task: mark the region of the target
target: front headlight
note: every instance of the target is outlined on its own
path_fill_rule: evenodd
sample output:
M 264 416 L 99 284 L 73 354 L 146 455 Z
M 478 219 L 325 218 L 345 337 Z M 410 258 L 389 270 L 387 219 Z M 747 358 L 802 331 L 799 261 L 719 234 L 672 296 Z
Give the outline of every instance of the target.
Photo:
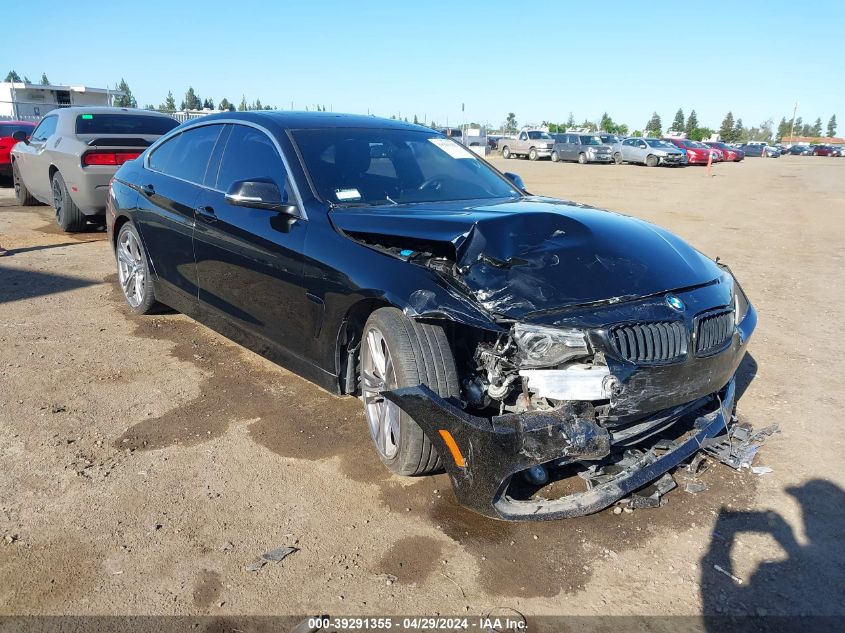
M 589 351 L 584 333 L 580 330 L 556 328 L 517 323 L 513 326 L 512 335 L 519 350 L 520 367 L 545 367 L 557 365 L 574 358 L 587 355 Z
M 734 278 L 734 297 L 735 319 L 735 323 L 738 324 L 744 320 L 749 308 L 749 302 L 742 289 Z

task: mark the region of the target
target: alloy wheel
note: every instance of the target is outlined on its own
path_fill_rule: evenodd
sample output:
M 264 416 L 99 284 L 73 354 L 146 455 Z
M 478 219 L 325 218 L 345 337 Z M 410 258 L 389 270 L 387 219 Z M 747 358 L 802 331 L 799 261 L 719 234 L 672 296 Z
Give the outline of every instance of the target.
M 58 178 L 54 177 L 52 181 L 51 188 L 54 208 L 56 217 L 59 223 L 61 224 L 63 209 L 63 193 Z
M 396 404 L 384 398 L 382 392 L 396 387 L 395 372 L 389 349 L 382 333 L 376 328 L 371 328 L 367 331 L 361 355 L 362 377 L 362 397 L 371 434 L 378 450 L 382 457 L 389 460 L 394 458 L 398 453 L 400 438 L 400 410 Z
M 131 307 L 136 308 L 143 302 L 146 290 L 145 268 L 143 264 L 141 248 L 134 234 L 127 230 L 122 232 L 119 238 L 117 251 L 118 269 L 118 276 L 124 296 Z

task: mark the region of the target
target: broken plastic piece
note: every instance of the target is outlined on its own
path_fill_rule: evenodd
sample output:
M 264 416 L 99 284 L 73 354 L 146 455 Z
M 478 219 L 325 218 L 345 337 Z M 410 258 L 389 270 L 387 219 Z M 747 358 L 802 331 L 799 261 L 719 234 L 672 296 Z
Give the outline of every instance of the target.
M 246 571 L 252 572 L 256 572 L 263 568 L 267 563 L 272 562 L 278 563 L 291 554 L 299 550 L 293 547 L 279 547 L 264 553 L 256 560 L 245 568 Z
M 694 481 L 687 481 L 684 485 L 684 490 L 689 493 L 695 494 L 706 491 L 709 487 L 706 483 Z
M 772 468 L 765 466 L 751 466 L 751 472 L 755 474 L 760 475 L 767 474 L 773 472 Z

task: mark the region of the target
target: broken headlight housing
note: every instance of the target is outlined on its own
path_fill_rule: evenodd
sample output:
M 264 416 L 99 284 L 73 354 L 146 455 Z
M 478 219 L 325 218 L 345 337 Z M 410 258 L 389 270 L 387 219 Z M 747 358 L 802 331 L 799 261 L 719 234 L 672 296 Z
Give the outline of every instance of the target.
M 589 351 L 584 332 L 574 329 L 557 328 L 517 323 L 513 326 L 512 337 L 519 350 L 518 356 L 521 367 L 546 367 L 559 365 L 571 359 L 587 355 Z
M 734 278 L 734 299 L 735 323 L 738 324 L 744 320 L 749 308 L 749 302 L 741 287 L 739 285 Z

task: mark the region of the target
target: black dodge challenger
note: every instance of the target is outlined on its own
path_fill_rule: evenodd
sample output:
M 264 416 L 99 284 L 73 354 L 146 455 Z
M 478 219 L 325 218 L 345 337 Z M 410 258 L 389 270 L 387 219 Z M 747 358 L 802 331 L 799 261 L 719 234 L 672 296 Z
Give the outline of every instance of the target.
M 501 173 L 459 143 L 425 127 L 370 117 L 326 113 L 248 112 L 211 115 L 180 125 L 118 171 L 111 185 L 107 218 L 122 290 L 132 311 L 147 314 L 160 303 L 181 311 L 334 393 L 360 396 L 377 453 L 390 471 L 407 476 L 447 470 L 460 503 L 499 519 L 549 519 L 582 515 L 605 508 L 688 459 L 729 426 L 735 403 L 735 376 L 757 317 L 731 271 L 656 225 L 619 214 L 527 193 L 518 175 Z M 556 482 L 585 482 L 584 490 L 548 496 Z

